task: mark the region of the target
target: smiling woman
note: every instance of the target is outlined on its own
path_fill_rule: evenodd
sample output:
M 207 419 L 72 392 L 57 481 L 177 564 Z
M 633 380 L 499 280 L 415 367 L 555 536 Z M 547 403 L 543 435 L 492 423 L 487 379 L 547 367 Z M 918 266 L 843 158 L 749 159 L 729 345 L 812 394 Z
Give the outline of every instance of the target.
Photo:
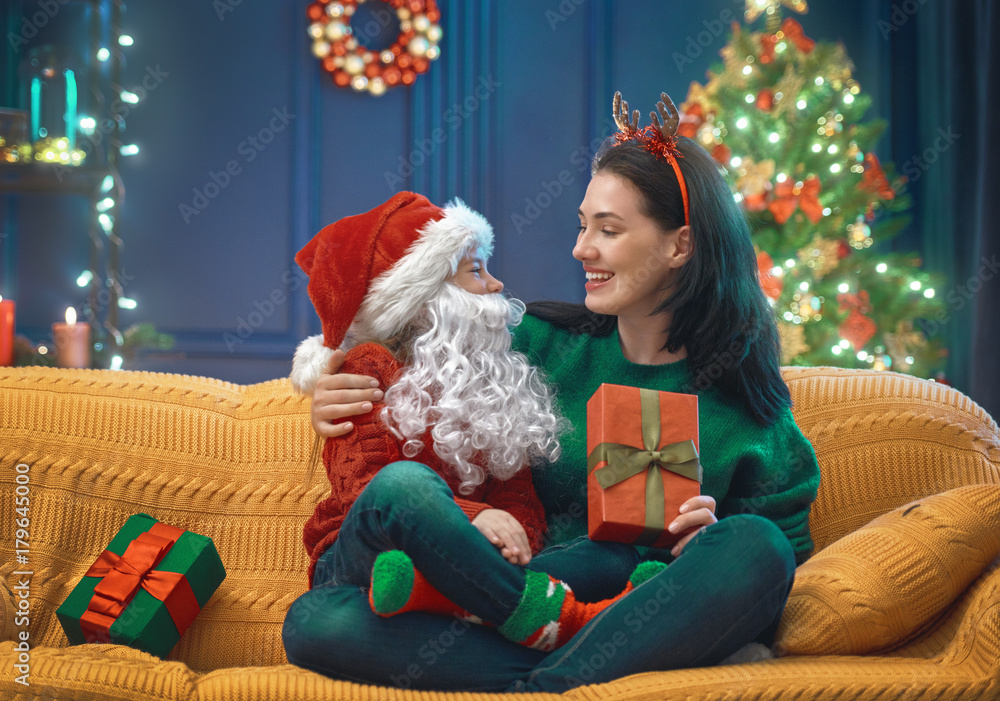
M 796 565 L 810 553 L 809 513 L 820 479 L 815 453 L 792 419 L 788 390 L 779 373 L 777 329 L 760 286 L 749 232 L 728 186 L 710 156 L 693 141 L 673 137 L 674 122 L 664 94 L 663 124 L 640 130 L 616 97 L 615 114 L 621 131 L 598 151 L 593 177 L 580 208 L 580 233 L 573 253 L 587 277 L 586 306 L 553 302 L 533 304 L 513 333 L 513 348 L 542 370 L 570 427 L 560 435 L 561 455 L 552 464 L 532 466 L 532 482 L 545 511 L 548 546 L 531 558 L 527 572 L 546 574 L 570 588 L 578 601 L 601 602 L 604 610 L 570 638 L 552 633 L 557 649 L 548 654 L 511 645 L 501 637 L 507 629 L 468 626 L 455 650 L 422 667 L 427 641 L 450 632 L 454 617 L 405 614 L 381 620 L 369 610 L 369 595 L 357 587 L 315 586 L 302 600 L 323 598 L 324 605 L 309 609 L 309 635 L 285 636 L 289 661 L 337 677 L 423 689 L 557 691 L 635 673 L 715 664 L 753 641 L 770 646 L 787 598 Z M 688 499 L 668 528 L 686 534 L 670 551 L 588 539 L 586 404 L 602 382 L 697 395 L 703 481 L 701 495 Z M 320 379 L 313 397 L 313 427 L 335 447 L 358 439 L 355 428 L 337 422 L 352 415 L 369 422 L 378 398 L 366 376 L 337 373 L 336 363 Z M 504 568 L 480 560 L 473 588 L 425 571 L 428 582 L 472 614 L 488 621 L 492 603 L 504 593 Z M 402 567 L 400 581 L 414 579 Z

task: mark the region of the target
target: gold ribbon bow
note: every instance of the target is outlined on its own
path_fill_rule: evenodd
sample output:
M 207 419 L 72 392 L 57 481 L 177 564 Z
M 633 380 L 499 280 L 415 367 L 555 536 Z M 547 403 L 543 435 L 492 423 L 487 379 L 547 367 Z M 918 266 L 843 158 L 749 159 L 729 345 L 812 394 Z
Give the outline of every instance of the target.
M 598 444 L 588 457 L 588 475 L 600 462 L 607 462 L 606 466 L 594 472 L 596 479 L 602 488 L 606 489 L 648 469 L 645 492 L 645 520 L 643 533 L 635 542 L 640 545 L 651 544 L 661 535 L 666 526 L 665 497 L 662 470 L 666 470 L 702 483 L 702 470 L 697 449 L 693 440 L 681 441 L 658 448 L 661 435 L 661 419 L 658 391 L 640 388 L 641 425 L 644 448 L 608 442 Z

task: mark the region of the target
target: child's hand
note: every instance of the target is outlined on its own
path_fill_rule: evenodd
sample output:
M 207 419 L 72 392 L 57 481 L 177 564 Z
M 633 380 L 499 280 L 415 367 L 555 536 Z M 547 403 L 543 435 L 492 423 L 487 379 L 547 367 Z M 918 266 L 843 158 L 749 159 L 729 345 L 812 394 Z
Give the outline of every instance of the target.
M 473 525 L 492 543 L 500 550 L 502 556 L 512 564 L 528 565 L 531 558 L 531 551 L 526 533 L 520 523 L 508 512 L 497 509 L 486 509 L 478 514 L 472 521 Z
M 315 388 L 311 405 L 311 420 L 314 430 L 319 436 L 327 438 L 345 435 L 353 429 L 354 425 L 341 419 L 363 414 L 372 410 L 373 402 L 380 401 L 383 397 L 383 392 L 377 388 L 377 380 L 366 376 L 338 373 L 347 354 L 338 349 L 332 355 L 325 372 L 320 377 Z

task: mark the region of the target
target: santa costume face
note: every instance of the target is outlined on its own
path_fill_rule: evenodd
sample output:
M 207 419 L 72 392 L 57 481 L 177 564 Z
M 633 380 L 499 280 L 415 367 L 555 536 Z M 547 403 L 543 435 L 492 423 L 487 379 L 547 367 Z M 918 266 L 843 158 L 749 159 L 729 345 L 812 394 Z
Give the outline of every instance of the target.
M 448 283 L 437 298 L 428 302 L 415 325 L 418 334 L 412 341 L 410 359 L 397 381 L 386 391 L 382 420 L 404 441 L 403 454 L 412 457 L 424 446 L 422 440 L 429 429 L 436 455 L 456 469 L 464 493 L 482 482 L 487 474 L 504 481 L 532 461 L 558 459 L 559 451 L 557 435 L 562 426 L 553 409 L 551 393 L 523 354 L 511 350 L 510 327 L 519 324 L 525 310 L 522 302 L 496 294 L 475 294 Z
M 493 245 L 493 232 L 486 219 L 457 200 L 441 209 L 415 193 L 399 193 L 372 211 L 340 220 L 322 230 L 295 258 L 310 277 L 309 295 L 323 323 L 323 336 L 305 340 L 296 352 L 291 380 L 299 392 L 310 395 L 334 348 L 365 342 L 379 343 L 392 350 L 404 364 L 398 380 L 386 391 L 383 420 L 402 442 L 404 455 L 416 456 L 429 434 L 438 457 L 456 469 L 463 492 L 469 492 L 489 475 L 505 480 L 536 459 L 556 460 L 559 449 L 557 435 L 563 425 L 552 409 L 552 395 L 522 354 L 512 351 L 510 329 L 522 320 L 524 303 L 502 297 L 503 283 L 489 275 L 486 264 Z
M 489 294 L 503 292 L 504 284 L 489 273 L 487 269 L 487 261 L 477 246 L 460 261 L 456 273 L 447 281 L 473 294 Z

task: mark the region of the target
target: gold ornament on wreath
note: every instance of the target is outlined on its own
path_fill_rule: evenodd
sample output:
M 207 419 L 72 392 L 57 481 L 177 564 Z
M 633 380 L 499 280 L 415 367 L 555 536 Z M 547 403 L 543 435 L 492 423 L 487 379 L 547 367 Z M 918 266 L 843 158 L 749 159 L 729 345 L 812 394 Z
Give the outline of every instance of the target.
M 442 37 L 440 23 L 440 11 L 435 0 L 383 0 L 394 10 L 400 26 L 400 32 L 392 45 L 381 51 L 373 51 L 359 42 L 351 26 L 351 18 L 365 0 L 319 0 L 308 5 L 307 16 L 310 21 L 308 32 L 313 41 L 313 52 L 336 85 L 379 96 L 392 87 L 413 84 L 419 74 L 426 73 L 431 62 L 440 56 L 439 43 Z

